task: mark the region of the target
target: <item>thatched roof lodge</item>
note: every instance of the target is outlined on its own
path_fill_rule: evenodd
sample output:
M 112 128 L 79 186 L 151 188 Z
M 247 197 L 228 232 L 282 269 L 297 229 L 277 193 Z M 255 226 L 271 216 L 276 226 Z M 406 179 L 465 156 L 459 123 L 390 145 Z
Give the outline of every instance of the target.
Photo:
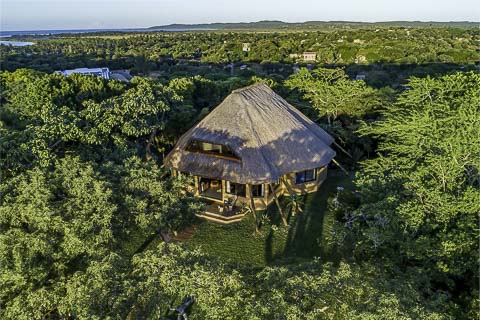
M 264 209 L 277 197 L 285 192 L 298 194 L 316 191 L 325 178 L 327 166 L 336 154 L 330 147 L 334 139 L 327 133 L 262 82 L 232 92 L 226 99 L 201 121 L 181 137 L 175 147 L 165 159 L 165 165 L 175 172 L 189 173 L 194 176 L 197 196 L 221 203 L 234 198 L 235 204 L 243 202 L 260 209 Z

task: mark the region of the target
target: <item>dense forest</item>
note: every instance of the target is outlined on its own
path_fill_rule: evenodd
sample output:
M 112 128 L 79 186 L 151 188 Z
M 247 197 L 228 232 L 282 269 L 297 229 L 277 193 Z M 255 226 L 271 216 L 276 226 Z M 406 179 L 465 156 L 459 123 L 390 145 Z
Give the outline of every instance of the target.
M 478 58 L 479 29 L 429 28 L 383 28 L 305 32 L 199 32 L 136 34 L 68 35 L 36 38 L 34 46 L 1 48 L 0 88 L 0 318 L 11 319 L 174 319 L 174 310 L 186 295 L 195 297 L 195 303 L 188 311 L 190 319 L 476 319 L 480 318 L 478 258 L 480 198 L 480 77 L 474 63 Z M 179 175 L 173 178 L 161 163 L 181 135 L 206 115 L 233 90 L 259 81 L 264 82 L 335 137 L 338 164 L 352 179 L 352 185 L 326 199 L 332 225 L 327 238 L 316 230 L 311 236 L 319 246 L 325 242 L 337 253 L 291 258 L 279 256 L 262 265 L 226 259 L 208 253 L 202 246 L 193 248 L 171 238 L 200 223 L 194 214 L 203 209 L 203 203 L 191 194 L 191 177 Z M 252 224 L 248 238 L 286 237 L 294 224 L 302 219 L 303 199 L 283 199 L 292 225 L 285 227 L 267 212 L 263 214 L 258 235 Z M 138 75 L 128 82 L 78 75 L 65 77 L 52 71 L 87 66 L 129 70 Z M 315 50 L 320 60 L 308 66 L 290 55 Z M 231 62 L 249 65 L 247 70 L 229 72 L 223 65 Z M 343 172 L 332 163 L 332 181 Z M 367 79 L 352 81 L 353 75 L 366 72 Z M 250 52 L 242 52 L 243 42 L 251 44 Z M 367 59 L 354 63 L 360 55 Z
M 410 65 L 441 64 L 453 64 L 459 67 L 467 67 L 480 59 L 478 44 L 480 32 L 477 28 L 380 28 L 374 29 L 367 29 L 291 32 L 190 32 L 114 34 L 71 35 L 25 38 L 35 42 L 34 46 L 16 47 L 2 47 L 0 59 L 3 69 L 12 71 L 20 67 L 26 67 L 46 72 L 79 67 L 106 66 L 112 69 L 134 69 L 138 72 L 145 73 L 155 70 L 164 70 L 168 75 L 180 70 L 174 70 L 177 64 L 191 65 L 195 66 L 204 65 L 204 73 L 212 73 L 210 67 L 230 63 L 248 63 L 257 64 L 281 74 L 291 71 L 293 62 L 303 64 L 301 54 L 306 51 L 317 52 L 317 62 L 321 64 L 342 66 L 355 65 L 366 68 L 386 64 L 399 64 L 406 68 Z M 249 43 L 249 51 L 243 51 L 243 43 Z

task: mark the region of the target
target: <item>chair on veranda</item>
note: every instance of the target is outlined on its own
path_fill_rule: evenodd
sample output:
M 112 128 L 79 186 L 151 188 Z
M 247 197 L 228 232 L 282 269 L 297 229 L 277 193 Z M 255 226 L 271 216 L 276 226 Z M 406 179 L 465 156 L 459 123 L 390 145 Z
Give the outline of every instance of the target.
M 233 213 L 234 208 L 237 201 L 238 197 L 236 194 L 235 197 L 233 199 L 231 198 L 225 200 L 224 203 L 225 208 L 228 215 L 232 215 Z

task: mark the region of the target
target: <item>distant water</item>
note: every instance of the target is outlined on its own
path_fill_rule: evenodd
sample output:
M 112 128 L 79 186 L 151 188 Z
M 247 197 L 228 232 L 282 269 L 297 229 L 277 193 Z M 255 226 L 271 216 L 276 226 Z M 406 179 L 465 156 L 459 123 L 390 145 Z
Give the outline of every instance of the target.
M 27 46 L 35 44 L 33 42 L 29 42 L 13 41 L 0 41 L 0 45 L 17 46 Z
M 39 35 L 48 35 L 65 34 L 63 33 L 70 34 L 86 33 L 111 32 L 127 32 L 140 31 L 144 31 L 144 29 L 68 29 L 66 30 L 48 30 L 14 31 L 0 31 L 0 37 L 24 36 Z
M 59 30 L 44 30 L 22 31 L 0 31 L 0 37 L 25 36 L 31 36 L 67 34 L 93 33 L 110 32 L 157 32 L 161 31 L 176 32 L 191 31 L 198 30 L 215 30 L 213 29 L 203 29 L 195 28 L 187 29 L 189 28 L 177 29 L 172 29 L 168 28 L 162 29 L 135 28 L 134 28 L 130 29 L 81 29 Z

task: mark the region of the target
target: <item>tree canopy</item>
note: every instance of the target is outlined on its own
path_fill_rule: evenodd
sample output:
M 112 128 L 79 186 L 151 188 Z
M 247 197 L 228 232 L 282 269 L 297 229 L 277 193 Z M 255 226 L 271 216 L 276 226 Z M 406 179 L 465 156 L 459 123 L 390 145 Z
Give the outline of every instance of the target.
M 376 89 L 361 80 L 353 81 L 340 68 L 318 68 L 312 71 L 301 69 L 284 82 L 280 76 L 231 78 L 175 77 L 163 82 L 136 76 L 130 83 L 77 75 L 68 77 L 24 69 L 0 72 L 0 317 L 7 319 L 166 319 L 174 316 L 172 309 L 187 295 L 194 296 L 196 302 L 188 311 L 191 319 L 412 319 L 478 318 L 478 267 L 480 163 L 480 76 L 473 72 L 459 72 L 439 77 L 411 78 L 402 92 L 390 88 Z M 338 152 L 349 155 L 339 160 L 357 173 L 354 190 L 340 190 L 330 204 L 335 211 L 334 229 L 324 231 L 337 248 L 350 254 L 333 262 L 324 256 L 294 262 L 280 259 L 264 267 L 226 261 L 170 241 L 171 237 L 193 223 L 194 215 L 204 206 L 192 195 L 191 178 L 186 175 L 171 176 L 162 166 L 163 158 L 180 136 L 218 104 L 232 89 L 261 80 L 273 87 L 336 137 Z M 299 197 L 286 200 L 286 206 L 301 217 L 303 200 Z M 268 47 L 268 35 L 256 34 L 262 43 Z M 170 37 L 189 39 L 193 36 L 178 34 Z M 212 36 L 219 39 L 226 36 L 220 33 Z

